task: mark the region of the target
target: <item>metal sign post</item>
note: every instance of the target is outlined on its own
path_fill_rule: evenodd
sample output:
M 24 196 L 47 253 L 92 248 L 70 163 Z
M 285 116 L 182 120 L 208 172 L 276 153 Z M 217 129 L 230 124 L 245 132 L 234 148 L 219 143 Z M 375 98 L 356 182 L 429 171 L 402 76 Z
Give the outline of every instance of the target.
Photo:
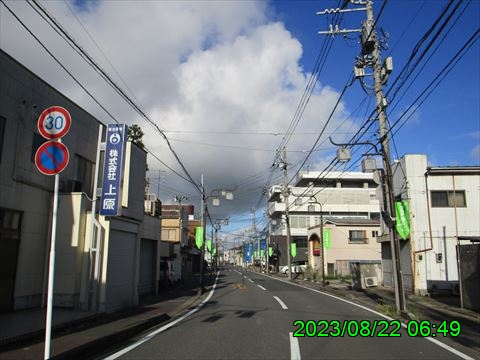
M 58 205 L 59 177 L 59 173 L 64 170 L 68 163 L 69 159 L 68 149 L 62 144 L 60 139 L 68 133 L 71 125 L 71 116 L 67 110 L 58 106 L 53 106 L 44 110 L 40 115 L 37 122 L 37 127 L 41 135 L 48 140 L 59 140 L 57 141 L 50 141 L 40 146 L 35 155 L 35 162 L 38 169 L 42 174 L 49 175 L 55 175 L 51 233 L 48 278 L 47 305 L 45 340 L 44 359 L 50 359 L 53 295 L 55 260 L 55 251 Z
M 59 176 L 58 172 L 55 176 L 54 192 L 53 211 L 52 221 L 51 240 L 50 246 L 49 269 L 47 299 L 46 331 L 45 336 L 45 340 L 44 359 L 50 359 L 51 334 L 52 320 L 53 298 L 54 273 L 55 265 L 55 254 L 56 232 L 58 201 Z

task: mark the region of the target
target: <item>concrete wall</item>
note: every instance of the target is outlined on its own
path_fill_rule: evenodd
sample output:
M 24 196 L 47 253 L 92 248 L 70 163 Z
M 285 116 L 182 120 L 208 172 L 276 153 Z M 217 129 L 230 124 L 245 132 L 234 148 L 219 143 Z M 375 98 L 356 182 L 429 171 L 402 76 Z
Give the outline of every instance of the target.
M 55 275 L 54 292 L 54 305 L 62 307 L 78 307 L 81 288 L 82 267 L 83 253 L 88 236 L 86 232 L 87 213 L 90 203 L 82 193 L 73 193 L 69 194 L 63 194 L 60 196 L 58 212 L 56 251 Z
M 6 119 L 3 146 L 0 162 L 0 208 L 22 211 L 22 223 L 15 279 L 14 302 L 13 309 L 19 309 L 39 306 L 46 283 L 46 263 L 48 256 L 51 206 L 54 183 L 53 177 L 44 175 L 37 170 L 31 156 L 37 151 L 33 144 L 34 134 L 38 134 L 37 125 L 38 116 L 46 108 L 53 105 L 64 106 L 72 115 L 72 123 L 70 131 L 62 140 L 69 150 L 71 162 L 60 175 L 61 188 L 65 187 L 74 176 L 74 159 L 76 154 L 94 163 L 98 128 L 97 120 L 6 54 L 0 50 L 0 115 Z

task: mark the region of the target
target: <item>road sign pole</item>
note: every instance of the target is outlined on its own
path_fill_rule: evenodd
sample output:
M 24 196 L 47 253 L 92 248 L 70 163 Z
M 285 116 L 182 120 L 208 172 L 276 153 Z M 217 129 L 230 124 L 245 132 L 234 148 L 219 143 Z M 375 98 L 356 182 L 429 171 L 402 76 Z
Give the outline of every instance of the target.
M 53 294 L 54 277 L 55 257 L 56 228 L 57 220 L 58 200 L 59 180 L 59 176 L 58 172 L 55 176 L 54 190 L 52 223 L 51 238 L 50 249 L 49 266 L 48 281 L 47 304 L 46 329 L 45 338 L 45 342 L 44 359 L 49 359 L 50 357 L 51 330 L 52 324 L 52 316 Z

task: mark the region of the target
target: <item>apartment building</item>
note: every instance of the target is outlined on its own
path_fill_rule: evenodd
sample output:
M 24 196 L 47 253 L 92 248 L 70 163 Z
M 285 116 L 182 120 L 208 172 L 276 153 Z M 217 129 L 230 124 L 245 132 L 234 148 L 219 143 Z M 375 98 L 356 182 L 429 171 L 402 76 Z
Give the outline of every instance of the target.
M 380 209 L 376 191 L 377 187 L 372 174 L 355 172 L 332 172 L 324 175 L 319 172 L 300 172 L 293 186 L 289 186 L 288 207 L 291 235 L 291 242 L 296 244 L 297 255 L 291 261 L 307 261 L 313 269 L 321 270 L 317 257 L 322 253 L 314 240 L 320 239 L 318 232 L 322 219 L 326 228 L 336 229 L 331 232 L 329 247 L 326 251 L 324 266 L 324 272 L 334 274 L 343 273 L 351 261 L 368 261 L 381 262 L 380 247 L 375 238 L 379 230 Z M 270 226 L 269 230 L 270 238 L 270 243 L 279 254 L 279 265 L 285 265 L 287 261 L 286 250 L 286 241 L 287 229 L 285 219 L 285 212 L 286 204 L 282 186 L 277 185 L 270 188 L 267 209 Z M 342 229 L 346 225 L 351 225 L 351 229 Z M 312 237 L 315 233 L 318 238 Z

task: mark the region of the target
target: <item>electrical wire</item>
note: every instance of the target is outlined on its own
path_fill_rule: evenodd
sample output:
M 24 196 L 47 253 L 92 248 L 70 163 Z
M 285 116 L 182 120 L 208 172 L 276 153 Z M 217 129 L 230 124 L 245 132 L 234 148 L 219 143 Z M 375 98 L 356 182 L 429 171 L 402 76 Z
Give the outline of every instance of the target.
M 88 64 L 93 67 L 122 98 L 143 118 L 158 132 L 167 144 L 169 149 L 187 177 L 192 185 L 200 192 L 202 192 L 198 184 L 192 177 L 180 158 L 170 143 L 169 139 L 154 121 L 141 109 L 139 105 L 130 98 L 92 58 L 88 54 L 85 50 L 78 45 L 78 44 L 49 13 L 37 0 L 30 0 L 50 21 L 48 23 L 52 28 L 56 28 L 65 36 L 63 37 L 71 47 L 72 45 L 79 50 L 87 61 Z M 5 4 L 3 0 L 0 1 Z M 31 6 L 33 5 L 29 2 L 28 2 Z

